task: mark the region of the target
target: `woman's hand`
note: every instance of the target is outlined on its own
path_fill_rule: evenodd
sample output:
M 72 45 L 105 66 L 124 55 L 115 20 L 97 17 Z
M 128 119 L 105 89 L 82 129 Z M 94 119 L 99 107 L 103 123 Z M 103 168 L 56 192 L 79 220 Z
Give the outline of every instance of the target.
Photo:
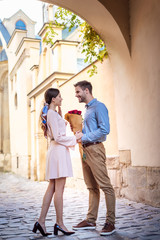
M 58 112 L 61 117 L 62 117 L 62 111 L 60 106 L 58 106 Z
M 78 130 L 75 134 L 77 142 L 81 142 L 81 139 L 83 135 L 83 133 L 79 131 Z
M 66 120 L 65 123 L 66 127 L 68 123 Z

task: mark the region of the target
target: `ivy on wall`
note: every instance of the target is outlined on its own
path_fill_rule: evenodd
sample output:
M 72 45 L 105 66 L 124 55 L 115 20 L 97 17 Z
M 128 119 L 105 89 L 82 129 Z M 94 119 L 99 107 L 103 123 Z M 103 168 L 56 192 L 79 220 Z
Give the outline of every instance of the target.
M 70 32 L 74 26 L 78 28 L 80 32 L 80 36 L 82 40 L 81 42 L 82 46 L 82 51 L 85 55 L 85 56 L 84 62 L 87 63 L 92 64 L 92 68 L 87 71 L 90 77 L 97 73 L 97 68 L 95 64 L 93 63 L 96 59 L 102 63 L 104 59 L 108 57 L 108 53 L 106 49 L 106 47 L 104 43 L 96 31 L 86 22 L 81 19 L 75 14 L 68 10 L 58 7 L 56 12 L 55 15 L 55 23 L 51 22 L 48 24 L 46 33 L 44 38 L 44 42 L 45 42 L 52 45 L 54 44 L 53 40 L 57 33 L 53 30 L 53 25 L 59 27 L 63 27 L 63 29 L 68 28 Z

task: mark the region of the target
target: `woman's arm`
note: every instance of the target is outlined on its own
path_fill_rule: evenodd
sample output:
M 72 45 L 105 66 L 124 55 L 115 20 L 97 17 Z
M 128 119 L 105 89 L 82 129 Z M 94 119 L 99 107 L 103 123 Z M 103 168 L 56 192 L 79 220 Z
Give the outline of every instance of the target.
M 62 135 L 58 125 L 58 113 L 53 111 L 52 111 L 48 114 L 47 119 L 47 123 L 50 129 L 52 134 L 55 141 L 60 144 L 68 147 L 76 145 L 77 141 L 76 143 L 76 137 L 74 136 L 66 136 Z

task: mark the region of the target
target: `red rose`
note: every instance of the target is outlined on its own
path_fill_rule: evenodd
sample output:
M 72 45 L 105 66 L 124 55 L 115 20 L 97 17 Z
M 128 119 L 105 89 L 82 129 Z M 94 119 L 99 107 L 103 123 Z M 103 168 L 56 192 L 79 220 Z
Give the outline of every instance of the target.
M 75 110 L 72 110 L 70 111 L 67 112 L 71 114 L 76 114 L 81 115 L 81 111 Z

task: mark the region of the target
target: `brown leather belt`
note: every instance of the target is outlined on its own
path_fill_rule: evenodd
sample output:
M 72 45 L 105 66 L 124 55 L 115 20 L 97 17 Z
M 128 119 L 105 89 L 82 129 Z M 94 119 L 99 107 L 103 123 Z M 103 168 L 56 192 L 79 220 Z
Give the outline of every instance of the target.
M 99 144 L 101 142 L 89 142 L 81 145 L 85 148 L 89 146 Z

